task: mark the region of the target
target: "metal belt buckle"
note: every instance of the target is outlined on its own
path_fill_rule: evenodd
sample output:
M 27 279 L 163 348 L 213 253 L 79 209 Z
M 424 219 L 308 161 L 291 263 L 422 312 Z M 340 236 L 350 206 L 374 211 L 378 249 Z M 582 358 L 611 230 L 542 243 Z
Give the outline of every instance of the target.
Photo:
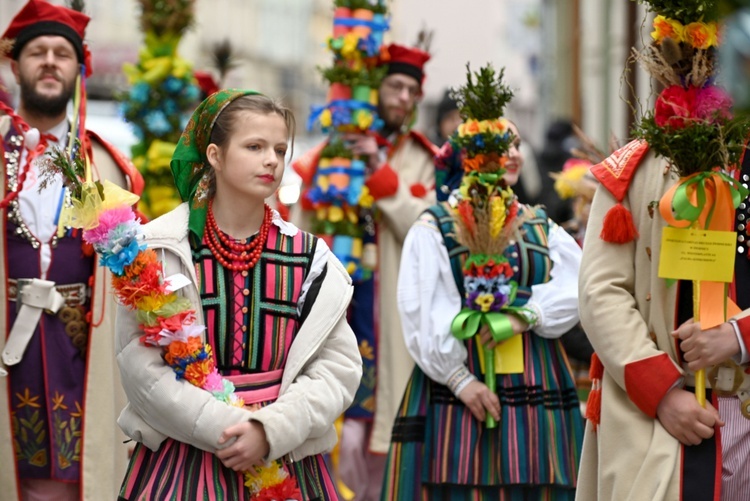
M 708 371 L 708 380 L 710 381 L 712 390 L 719 396 L 724 397 L 730 397 L 736 395 L 740 388 L 743 382 L 744 374 L 740 366 L 730 359 L 714 366 Z M 731 383 L 731 388 L 725 386 L 723 387 L 722 383 Z
M 23 304 L 23 296 L 22 292 L 25 287 L 31 285 L 33 279 L 27 279 L 17 279 L 16 284 L 16 294 L 17 312 Z

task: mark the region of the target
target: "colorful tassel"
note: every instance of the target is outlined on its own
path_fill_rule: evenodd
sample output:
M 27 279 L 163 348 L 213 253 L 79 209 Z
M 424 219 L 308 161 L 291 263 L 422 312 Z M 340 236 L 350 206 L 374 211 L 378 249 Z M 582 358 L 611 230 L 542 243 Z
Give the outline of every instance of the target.
M 632 213 L 619 202 L 611 208 L 604 217 L 602 230 L 600 234 L 600 238 L 605 241 L 611 243 L 620 244 L 629 243 L 639 236 L 633 221 Z
M 604 372 L 604 368 L 596 353 L 592 355 L 589 372 L 589 376 L 592 382 L 592 386 L 586 406 L 586 417 L 592 424 L 595 431 L 600 423 L 601 409 L 601 382 Z

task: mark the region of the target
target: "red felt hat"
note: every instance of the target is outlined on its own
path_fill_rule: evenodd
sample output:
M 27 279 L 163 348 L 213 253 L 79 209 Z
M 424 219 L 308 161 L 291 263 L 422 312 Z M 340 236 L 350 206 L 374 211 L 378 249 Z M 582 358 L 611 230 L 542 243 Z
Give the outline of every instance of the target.
M 85 29 L 91 18 L 82 13 L 65 7 L 53 5 L 42 0 L 29 0 L 27 4 L 17 13 L 1 38 L 15 40 L 9 55 L 12 59 L 17 59 L 20 52 L 24 45 L 37 36 L 54 35 L 61 36 L 67 39 L 75 48 L 79 62 L 84 63 L 84 43 Z
M 419 49 L 407 47 L 396 44 L 391 44 L 387 46 L 388 60 L 383 62 L 388 65 L 387 75 L 398 73 L 405 74 L 414 78 L 422 84 L 425 78 L 424 69 L 424 64 L 431 58 L 430 54 Z
M 198 86 L 201 90 L 203 94 L 207 97 L 219 90 L 218 84 L 211 74 L 205 71 L 195 71 L 194 76 L 197 82 Z

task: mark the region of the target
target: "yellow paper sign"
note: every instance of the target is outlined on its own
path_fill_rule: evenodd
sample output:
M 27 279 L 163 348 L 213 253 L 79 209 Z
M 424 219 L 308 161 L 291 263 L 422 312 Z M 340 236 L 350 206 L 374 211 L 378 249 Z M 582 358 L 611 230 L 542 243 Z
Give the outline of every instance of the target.
M 663 278 L 700 281 L 731 282 L 733 277 L 735 253 L 736 232 L 692 229 L 682 229 L 665 227 L 662 234 L 661 252 L 659 258 L 659 277 Z
M 523 337 L 519 334 L 514 336 L 500 344 L 494 349 L 495 365 L 495 374 L 509 374 L 524 373 Z M 485 372 L 484 349 L 479 349 L 480 366 L 483 374 Z

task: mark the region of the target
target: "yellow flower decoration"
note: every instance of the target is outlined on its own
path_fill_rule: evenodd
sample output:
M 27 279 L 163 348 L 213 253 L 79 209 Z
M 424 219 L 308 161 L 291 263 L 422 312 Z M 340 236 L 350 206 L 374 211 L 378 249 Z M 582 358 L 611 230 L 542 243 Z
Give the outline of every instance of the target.
M 370 112 L 360 110 L 357 115 L 357 124 L 360 129 L 365 130 L 369 129 L 373 121 L 373 116 Z
M 149 171 L 158 173 L 163 170 L 169 170 L 172 156 L 176 148 L 176 143 L 169 142 L 158 140 L 154 140 L 151 144 L 147 152 L 146 157 L 147 162 L 146 167 Z
M 82 417 L 83 410 L 82 409 L 79 402 L 75 402 L 76 411 L 70 413 L 71 417 L 78 417 L 78 418 Z
M 459 137 L 463 137 L 476 134 L 480 132 L 480 126 L 477 120 L 470 119 L 463 123 L 459 125 L 458 129 L 458 133 Z
M 488 293 L 484 293 L 479 295 L 475 300 L 475 303 L 480 307 L 482 312 L 485 313 L 489 311 L 491 306 L 494 301 L 494 296 Z
M 556 175 L 554 186 L 555 191 L 557 192 L 561 199 L 569 199 L 575 197 L 578 193 L 577 187 L 580 185 L 581 180 L 589 172 L 589 165 L 580 165 L 569 168 Z
M 712 22 L 712 23 L 693 22 L 684 27 L 683 36 L 683 41 L 698 49 L 707 49 L 712 46 L 718 46 L 718 29 L 716 23 Z
M 55 391 L 55 394 L 53 398 L 53 411 L 55 411 L 59 409 L 67 410 L 69 408 L 63 403 L 64 399 L 64 395 L 60 395 L 58 391 Z
M 370 194 L 368 186 L 363 186 L 361 192 L 359 201 L 359 205 L 364 208 L 369 208 L 373 206 L 374 202 L 374 197 Z
M 167 304 L 175 300 L 176 298 L 175 294 L 166 295 L 160 294 L 152 296 L 146 296 L 137 302 L 136 309 L 148 312 L 158 310 L 162 308 Z
M 491 132 L 498 134 L 504 134 L 509 128 L 509 122 L 506 118 L 501 118 L 496 120 L 492 123 Z
M 328 209 L 328 220 L 334 223 L 341 222 L 344 218 L 344 211 L 339 207 L 333 206 Z
M 358 217 L 358 213 L 356 207 L 348 206 L 344 206 L 345 214 L 346 218 L 353 224 L 357 223 L 359 219 Z
M 326 108 L 327 109 L 323 110 L 320 116 L 319 120 L 322 127 L 330 127 L 332 123 L 332 115 L 330 110 Z
M 352 32 L 348 32 L 343 38 L 343 43 L 341 53 L 342 58 L 349 60 L 355 59 L 359 55 L 357 49 L 359 42 L 359 36 Z
M 671 38 L 677 42 L 682 41 L 684 27 L 679 21 L 667 18 L 662 15 L 660 15 L 655 17 L 653 24 L 654 30 L 651 34 L 651 36 L 655 41 L 660 42 L 665 38 Z
M 38 408 L 41 406 L 38 402 L 40 396 L 31 396 L 28 387 L 24 391 L 23 395 L 19 393 L 16 393 L 16 396 L 19 400 L 18 409 L 26 406 Z
M 262 467 L 255 466 L 255 474 L 245 474 L 245 486 L 251 489 L 251 491 L 256 493 L 265 488 L 274 486 L 282 482 L 287 476 L 286 472 L 275 462 Z
M 498 237 L 503 228 L 506 217 L 506 211 L 505 202 L 503 198 L 496 196 L 490 197 L 490 236 L 494 239 Z

